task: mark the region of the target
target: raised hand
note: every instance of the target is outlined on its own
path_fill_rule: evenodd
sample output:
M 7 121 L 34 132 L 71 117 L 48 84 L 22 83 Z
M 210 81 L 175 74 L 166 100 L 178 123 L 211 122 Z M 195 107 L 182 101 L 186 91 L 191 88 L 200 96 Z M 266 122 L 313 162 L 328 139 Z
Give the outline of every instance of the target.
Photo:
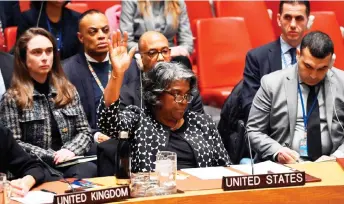
M 123 37 L 122 39 L 121 32 L 118 30 L 112 34 L 112 44 L 110 41 L 108 42 L 110 59 L 111 60 L 113 76 L 118 76 L 118 74 L 123 74 L 127 70 L 134 55 L 136 49 L 134 46 L 129 52 L 128 54 L 127 50 L 127 46 L 128 36 L 127 32 L 123 32 Z

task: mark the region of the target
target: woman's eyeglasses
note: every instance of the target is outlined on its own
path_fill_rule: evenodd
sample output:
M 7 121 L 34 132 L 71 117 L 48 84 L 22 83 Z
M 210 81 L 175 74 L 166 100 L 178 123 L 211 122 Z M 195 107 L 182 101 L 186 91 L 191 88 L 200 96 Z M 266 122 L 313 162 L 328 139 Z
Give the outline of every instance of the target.
M 174 97 L 174 101 L 177 103 L 181 103 L 185 100 L 188 102 L 186 103 L 191 103 L 192 99 L 193 101 L 193 97 L 192 95 L 188 93 L 183 95 L 176 94 L 169 91 L 163 91 L 173 96 Z

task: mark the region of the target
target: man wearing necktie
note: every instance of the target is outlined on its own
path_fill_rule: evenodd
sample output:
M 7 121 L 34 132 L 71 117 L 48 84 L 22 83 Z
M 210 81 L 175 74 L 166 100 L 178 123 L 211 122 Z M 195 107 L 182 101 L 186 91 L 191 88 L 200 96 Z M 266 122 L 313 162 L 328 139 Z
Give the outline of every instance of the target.
M 296 49 L 298 61 L 294 66 L 264 76 L 261 81 L 261 86 L 256 95 L 253 101 L 247 124 L 247 130 L 253 150 L 257 153 L 257 160 L 271 160 L 283 163 L 294 163 L 300 160 L 306 160 L 315 161 L 320 157 L 324 158 L 333 157 L 344 157 L 344 130 L 342 122 L 344 119 L 344 72 L 336 68 L 332 67 L 333 63 L 334 44 L 328 35 L 319 31 L 308 33 L 303 39 L 300 46 L 300 51 Z
M 277 21 L 281 31 L 281 35 L 277 40 L 253 49 L 247 53 L 243 78 L 243 85 L 241 97 L 245 116 L 245 120 L 246 122 L 252 103 L 253 99 L 260 86 L 260 80 L 265 75 L 275 71 L 292 67 L 296 62 L 296 49 L 299 49 L 302 38 L 306 30 L 309 19 L 310 11 L 310 3 L 307 1 L 281 1 L 279 7 L 279 12 L 277 15 Z

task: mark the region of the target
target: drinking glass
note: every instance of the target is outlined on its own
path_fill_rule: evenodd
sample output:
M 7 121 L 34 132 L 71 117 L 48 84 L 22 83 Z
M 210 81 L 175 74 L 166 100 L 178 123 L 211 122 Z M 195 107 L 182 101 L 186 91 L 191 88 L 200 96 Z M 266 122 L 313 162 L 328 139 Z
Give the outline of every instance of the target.
M 7 178 L 5 173 L 0 173 L 0 204 L 8 204 L 10 203 L 11 189 L 9 181 L 7 181 Z
M 165 151 L 161 151 L 157 153 L 156 158 L 156 166 L 155 171 L 157 174 L 157 176 L 159 183 L 160 188 L 154 193 L 157 195 L 163 195 L 172 194 L 177 192 L 176 184 L 177 162 L 177 155 L 175 152 Z

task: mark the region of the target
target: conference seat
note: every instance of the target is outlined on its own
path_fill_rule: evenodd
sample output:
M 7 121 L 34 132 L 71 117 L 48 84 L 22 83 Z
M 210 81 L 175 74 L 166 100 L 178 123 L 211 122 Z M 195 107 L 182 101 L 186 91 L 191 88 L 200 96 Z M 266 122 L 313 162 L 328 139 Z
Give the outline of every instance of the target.
M 67 8 L 74 11 L 81 13 L 82 13 L 88 10 L 89 9 L 88 4 L 84 3 L 69 3 L 66 5 L 66 9 Z
M 32 2 L 25 0 L 19 0 L 19 5 L 21 13 L 22 12 L 24 12 L 30 9 L 30 3 Z
M 252 47 L 255 48 L 264 45 L 273 41 L 276 39 L 273 29 L 272 25 L 271 20 L 267 11 L 267 7 L 264 1 L 215 1 L 214 3 L 217 17 L 244 17 L 245 21 L 247 27 L 251 42 Z M 236 30 L 230 29 L 234 31 Z
M 197 38 L 196 29 L 196 21 L 200 19 L 212 18 L 216 17 L 215 16 L 214 10 L 210 1 L 185 1 L 186 6 L 190 24 L 190 26 L 194 39 L 194 45 L 195 43 L 195 39 Z M 192 69 L 195 74 L 198 75 L 197 71 L 198 69 L 196 63 L 197 65 L 197 50 L 194 46 L 194 50 L 190 57 L 192 64 L 193 64 Z
M 267 8 L 271 10 L 272 12 L 272 17 L 271 22 L 273 30 L 275 35 L 275 39 L 277 39 L 278 35 L 279 37 L 281 33 L 281 30 L 279 26 L 278 27 L 277 19 L 277 15 L 279 12 L 279 5 L 280 1 L 276 1 L 266 0 L 265 3 Z
M 225 100 L 231 92 L 235 85 L 242 79 L 245 62 L 245 57 L 248 50 L 252 48 L 244 19 L 241 17 L 225 17 L 223 18 L 203 19 L 197 20 L 196 27 L 196 31 L 197 37 L 195 46 L 198 51 L 197 54 L 198 79 L 200 92 L 205 104 L 221 108 Z M 230 28 L 230 30 L 223 28 Z
M 4 32 L 5 38 L 5 40 L 6 44 L 5 42 L 6 47 L 5 51 L 7 51 L 7 52 L 11 50 L 11 48 L 15 45 L 16 41 L 17 30 L 17 26 L 13 26 L 5 28 Z
M 332 11 L 335 13 L 336 17 L 337 20 L 340 26 L 344 26 L 344 1 L 310 1 L 311 11 Z
M 120 5 L 121 5 L 121 1 L 120 0 L 118 1 L 83 1 L 73 0 L 70 2 L 75 3 L 85 3 L 87 4 L 89 9 L 96 9 L 104 13 L 109 8 L 117 4 Z
M 314 22 L 310 30 L 308 31 L 314 31 L 318 30 L 323 32 L 329 35 L 332 40 L 334 44 L 334 51 L 337 57 L 335 61 L 334 66 L 340 69 L 344 70 L 344 44 L 339 25 L 336 16 L 334 12 L 326 11 L 320 11 L 316 12 L 311 12 L 311 16 L 312 15 L 315 17 Z

